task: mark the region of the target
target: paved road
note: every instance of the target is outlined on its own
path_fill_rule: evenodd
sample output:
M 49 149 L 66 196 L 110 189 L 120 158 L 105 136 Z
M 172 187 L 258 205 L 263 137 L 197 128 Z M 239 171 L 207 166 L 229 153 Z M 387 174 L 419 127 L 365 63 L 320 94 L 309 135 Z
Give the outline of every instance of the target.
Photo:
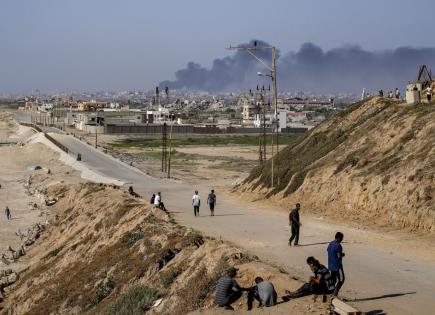
M 303 224 L 302 231 L 302 246 L 297 248 L 287 246 L 289 231 L 286 214 L 256 205 L 242 203 L 233 196 L 227 196 L 222 199 L 218 191 L 218 203 L 215 217 L 209 217 L 205 203 L 201 208 L 201 217 L 193 218 L 191 206 L 191 195 L 196 188 L 202 192 L 203 200 L 210 187 L 194 186 L 169 180 L 154 179 L 102 153 L 70 136 L 55 134 L 51 135 L 74 151 L 82 153 L 83 163 L 103 174 L 132 184 L 136 191 L 148 198 L 153 192 L 161 191 L 166 205 L 175 212 L 176 219 L 181 223 L 216 237 L 221 237 L 245 248 L 262 259 L 281 266 L 291 273 L 305 280 L 310 274 L 305 262 L 306 257 L 313 255 L 326 264 L 326 244 L 338 229 L 344 232 L 346 242 L 344 246 L 346 254 L 345 261 L 346 282 L 342 290 L 343 296 L 357 299 L 356 306 L 365 311 L 378 311 L 371 314 L 381 314 L 381 310 L 390 314 L 434 314 L 435 306 L 435 264 L 431 262 L 421 262 L 415 257 L 397 253 L 370 241 L 380 236 L 373 233 L 331 224 L 302 215 Z M 402 240 L 391 238 L 391 244 L 400 242 Z

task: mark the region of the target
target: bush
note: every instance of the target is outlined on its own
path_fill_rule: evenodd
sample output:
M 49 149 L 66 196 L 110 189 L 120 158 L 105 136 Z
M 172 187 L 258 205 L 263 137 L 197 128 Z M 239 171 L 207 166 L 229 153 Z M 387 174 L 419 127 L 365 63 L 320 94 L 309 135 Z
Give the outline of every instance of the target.
M 137 228 L 137 229 L 131 232 L 127 232 L 122 238 L 121 241 L 124 245 L 129 247 L 133 246 L 136 242 L 144 238 L 144 232 L 139 228 Z
M 161 280 L 164 287 L 169 287 L 174 281 L 182 272 L 181 268 L 172 268 L 167 271 L 161 274 Z
M 113 302 L 109 305 L 105 313 L 107 315 L 143 315 L 145 311 L 150 309 L 155 300 L 159 297 L 159 292 L 154 289 L 144 285 L 140 285 L 131 288 L 124 294 L 120 296 Z
M 92 300 L 91 305 L 94 306 L 98 305 L 102 300 L 109 296 L 112 291 L 115 287 L 115 283 L 112 277 L 109 277 L 98 283 L 96 290 L 95 296 Z

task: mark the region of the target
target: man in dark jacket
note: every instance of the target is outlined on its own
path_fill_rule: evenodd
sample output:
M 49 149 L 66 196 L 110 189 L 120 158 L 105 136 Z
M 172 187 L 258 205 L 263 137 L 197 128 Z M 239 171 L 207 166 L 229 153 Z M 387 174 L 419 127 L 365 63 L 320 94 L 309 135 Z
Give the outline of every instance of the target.
M 301 204 L 297 203 L 296 208 L 291 211 L 289 215 L 289 224 L 291 227 L 291 236 L 289 240 L 289 246 L 293 245 L 292 244 L 293 239 L 294 241 L 294 245 L 297 246 L 299 245 L 299 236 L 300 228 L 301 224 L 299 215 L 300 205 Z

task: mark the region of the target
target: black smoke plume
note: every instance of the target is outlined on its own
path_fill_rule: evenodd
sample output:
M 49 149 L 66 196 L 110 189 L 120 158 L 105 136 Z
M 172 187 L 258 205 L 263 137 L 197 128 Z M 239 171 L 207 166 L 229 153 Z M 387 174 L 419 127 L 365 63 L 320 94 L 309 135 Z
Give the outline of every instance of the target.
M 324 51 L 317 45 L 310 43 L 304 43 L 298 51 L 288 53 L 277 60 L 278 89 L 282 91 L 293 91 L 298 90 L 318 92 L 359 92 L 364 88 L 372 90 L 402 88 L 408 81 L 415 80 L 420 64 L 427 64 L 430 68 L 435 67 L 435 48 L 400 47 L 394 50 L 376 51 L 367 51 L 358 46 L 345 46 Z M 253 88 L 259 82 L 267 82 L 263 79 L 261 80 L 256 76 L 257 71 L 265 71 L 264 67 L 246 52 L 238 51 L 232 55 L 219 59 L 215 59 L 210 70 L 194 62 L 189 62 L 186 68 L 175 72 L 175 81 L 164 81 L 160 83 L 161 88 L 167 86 L 172 89 L 185 89 L 215 91 L 228 91 Z M 260 56 L 270 62 L 270 51 L 262 51 Z M 269 45 L 264 41 L 256 40 L 258 45 Z M 253 40 L 244 45 L 253 45 Z

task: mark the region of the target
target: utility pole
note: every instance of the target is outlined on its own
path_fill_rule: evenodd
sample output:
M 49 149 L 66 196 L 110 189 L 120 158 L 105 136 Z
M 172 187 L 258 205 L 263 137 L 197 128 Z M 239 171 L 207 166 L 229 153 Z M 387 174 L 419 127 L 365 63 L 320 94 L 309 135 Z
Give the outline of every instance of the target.
M 277 159 L 279 162 L 279 143 L 278 134 L 279 130 L 278 121 L 277 95 L 276 64 L 276 46 L 258 46 L 256 41 L 253 46 L 231 46 L 226 49 L 233 50 L 244 51 L 251 55 L 255 59 L 267 69 L 271 73 L 266 73 L 258 72 L 257 75 L 262 76 L 267 76 L 271 78 L 273 86 L 272 90 L 274 110 L 274 120 L 272 123 L 272 128 L 276 133 L 277 153 Z M 263 59 L 254 53 L 259 50 L 271 50 L 272 54 L 272 65 L 267 64 Z M 275 184 L 274 177 L 275 179 L 274 152 L 274 138 L 272 134 L 272 142 L 271 147 L 272 151 L 271 166 L 271 186 L 275 188 Z M 278 177 L 278 185 L 279 183 L 279 175 Z
M 171 114 L 170 117 L 171 123 L 170 127 L 169 144 L 168 164 L 167 178 L 170 178 L 171 166 L 171 162 L 172 144 L 172 136 L 173 126 L 173 122 L 176 116 Z
M 173 122 L 173 114 L 169 114 L 170 122 L 169 144 L 169 149 L 167 165 L 168 165 L 167 170 L 167 178 L 170 178 L 171 166 L 171 162 L 172 144 L 172 140 Z M 165 87 L 166 100 L 166 104 L 169 108 L 169 90 L 168 86 Z
M 257 102 L 258 120 L 260 125 L 259 128 L 260 129 L 259 136 L 259 160 L 260 164 L 261 164 L 267 160 L 266 155 L 266 143 L 267 145 L 266 138 L 266 126 L 265 119 L 266 109 L 266 105 L 265 100 L 266 90 L 264 86 L 260 89 L 258 85 L 257 84 L 257 89 L 259 96 L 259 101 Z M 270 88 L 269 86 L 269 90 L 270 92 Z
M 168 123 L 164 122 L 162 130 L 162 172 L 167 172 L 167 132 L 167 124 Z
M 97 142 L 98 126 L 98 112 L 96 108 L 95 128 L 95 148 L 97 148 Z

